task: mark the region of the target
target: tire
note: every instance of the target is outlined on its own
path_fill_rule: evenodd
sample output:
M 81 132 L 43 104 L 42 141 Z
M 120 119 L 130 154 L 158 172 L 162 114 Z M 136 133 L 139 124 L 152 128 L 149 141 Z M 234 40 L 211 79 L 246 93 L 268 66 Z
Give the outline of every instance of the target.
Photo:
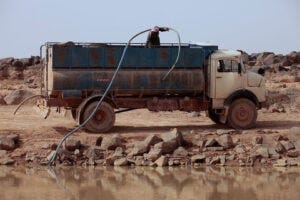
M 220 122 L 220 116 L 215 113 L 212 109 L 210 109 L 207 111 L 208 115 L 208 116 L 214 123 L 218 124 L 222 124 L 224 123 Z
M 247 129 L 251 128 L 255 125 L 257 117 L 257 110 L 255 105 L 251 100 L 244 98 L 239 98 L 241 99 L 237 99 L 232 102 L 229 108 L 227 120 L 228 125 L 236 129 Z
M 85 126 L 85 127 L 89 132 L 98 133 L 103 133 L 107 132 L 114 126 L 115 120 L 115 115 L 114 110 L 111 105 L 105 102 L 103 102 L 101 106 L 92 118 Z M 82 115 L 82 121 L 84 121 L 88 118 L 95 108 L 97 106 L 98 102 L 93 102 L 89 104 L 88 104 L 85 109 Z

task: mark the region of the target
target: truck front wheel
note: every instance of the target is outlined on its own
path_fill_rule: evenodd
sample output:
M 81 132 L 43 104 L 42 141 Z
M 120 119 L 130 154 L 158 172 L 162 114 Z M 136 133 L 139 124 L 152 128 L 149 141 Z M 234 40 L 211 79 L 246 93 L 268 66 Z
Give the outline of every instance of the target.
M 85 126 L 86 129 L 91 132 L 99 133 L 103 133 L 107 132 L 114 126 L 115 120 L 115 115 L 113 107 L 104 101 L 101 106 L 91 119 Z M 97 106 L 98 102 L 93 102 L 88 105 L 87 106 L 84 111 L 82 117 L 82 121 L 85 121 L 91 114 L 95 108 Z
M 236 129 L 248 129 L 254 126 L 257 118 L 257 110 L 255 104 L 250 100 L 245 98 L 241 98 L 233 101 L 230 106 L 228 111 L 228 115 L 227 122 L 230 126 Z

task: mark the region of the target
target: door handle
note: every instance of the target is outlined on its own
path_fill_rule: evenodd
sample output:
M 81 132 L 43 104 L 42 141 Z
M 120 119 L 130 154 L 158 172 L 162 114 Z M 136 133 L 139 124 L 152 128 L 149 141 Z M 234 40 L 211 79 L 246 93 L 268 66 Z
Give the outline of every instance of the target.
M 216 78 L 218 79 L 223 77 L 217 76 Z

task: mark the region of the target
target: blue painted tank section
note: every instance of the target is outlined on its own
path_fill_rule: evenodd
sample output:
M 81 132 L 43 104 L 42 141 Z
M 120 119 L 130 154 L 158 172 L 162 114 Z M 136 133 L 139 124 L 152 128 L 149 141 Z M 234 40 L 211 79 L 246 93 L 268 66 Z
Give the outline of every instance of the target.
M 53 68 L 89 68 L 93 67 L 100 68 L 114 68 L 118 64 L 125 45 L 94 44 L 89 46 L 81 45 L 53 45 Z M 122 67 L 125 68 L 170 68 L 176 59 L 178 50 L 178 46 L 174 45 L 149 48 L 139 45 L 131 46 L 127 50 Z M 210 53 L 218 48 L 217 46 L 184 45 L 181 49 L 180 57 L 176 66 L 179 68 L 199 68 L 203 67 L 205 59 Z
M 206 60 L 211 53 L 219 47 L 215 46 L 183 45 L 181 51 L 179 59 L 174 70 L 170 74 L 167 79 L 163 81 L 162 78 L 174 63 L 176 59 L 178 51 L 178 46 L 171 44 L 153 48 L 149 48 L 139 45 L 134 45 L 129 47 L 120 70 L 111 89 L 111 94 L 116 95 L 156 95 L 189 93 L 194 95 L 202 93 L 205 87 L 204 79 L 203 68 L 207 63 Z M 51 92 L 62 91 L 65 97 L 80 96 L 81 91 L 96 91 L 100 92 L 105 90 L 109 83 L 124 49 L 124 45 L 107 44 L 65 45 L 54 44 L 49 47 L 49 59 L 51 59 L 50 66 L 47 67 L 51 69 L 48 76 L 49 84 L 48 90 Z

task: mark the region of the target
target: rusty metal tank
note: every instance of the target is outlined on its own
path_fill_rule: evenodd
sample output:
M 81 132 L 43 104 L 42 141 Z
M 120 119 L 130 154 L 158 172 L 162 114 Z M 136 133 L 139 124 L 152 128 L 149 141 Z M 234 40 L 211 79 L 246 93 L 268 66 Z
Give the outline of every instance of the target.
M 219 48 L 216 46 L 206 46 L 187 44 L 182 44 L 180 56 L 175 68 L 166 80 L 161 79 L 168 71 L 176 59 L 178 48 L 177 44 L 162 44 L 161 46 L 150 48 L 145 47 L 144 44 L 132 44 L 128 49 L 125 55 L 124 61 L 112 87 L 110 93 L 115 96 L 128 96 L 144 95 L 148 96 L 161 95 L 176 95 L 201 94 L 204 89 L 204 68 L 207 64 L 207 59 L 211 52 Z M 46 43 L 47 60 L 46 75 L 46 86 L 50 95 L 59 91 L 65 97 L 81 97 L 83 92 L 87 92 L 100 93 L 104 91 L 109 83 L 119 61 L 124 48 L 126 44 L 106 43 L 93 43 L 85 44 L 72 42 L 67 44 L 53 43 Z

